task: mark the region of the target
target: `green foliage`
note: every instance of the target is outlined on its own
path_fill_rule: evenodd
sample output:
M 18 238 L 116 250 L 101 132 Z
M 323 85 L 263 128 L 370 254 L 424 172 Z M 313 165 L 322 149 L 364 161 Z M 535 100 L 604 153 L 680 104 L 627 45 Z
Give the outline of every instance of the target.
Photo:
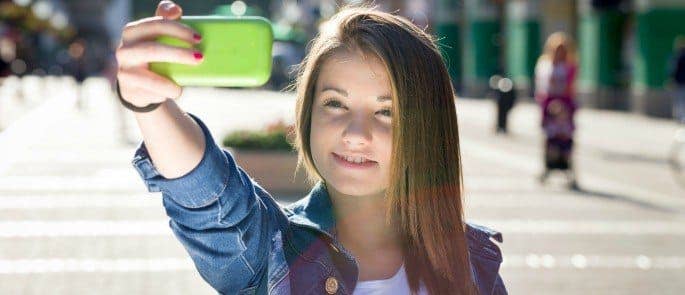
M 253 150 L 293 151 L 294 149 L 292 144 L 294 136 L 294 126 L 286 124 L 281 120 L 269 125 L 264 130 L 239 130 L 231 132 L 223 138 L 223 146 L 240 149 Z

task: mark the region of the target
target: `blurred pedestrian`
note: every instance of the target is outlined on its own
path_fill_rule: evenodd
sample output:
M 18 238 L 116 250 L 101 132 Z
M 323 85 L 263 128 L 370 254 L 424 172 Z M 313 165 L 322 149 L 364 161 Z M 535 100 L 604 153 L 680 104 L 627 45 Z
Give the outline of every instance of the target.
M 575 130 L 574 115 L 578 107 L 575 99 L 574 86 L 577 70 L 576 54 L 574 44 L 570 37 L 561 32 L 555 32 L 546 40 L 543 53 L 538 60 L 535 69 L 535 80 L 536 84 L 535 97 L 541 108 L 542 116 L 541 124 L 545 134 L 544 159 L 545 164 L 543 173 L 539 177 L 540 182 L 544 183 L 552 170 L 562 170 L 568 175 L 570 188 L 577 189 L 578 185 L 572 163 L 573 135 Z
M 508 133 L 507 127 L 508 115 L 515 103 L 516 99 L 516 94 L 513 82 L 511 79 L 499 75 L 495 75 L 490 78 L 489 83 L 492 90 L 493 91 L 497 109 L 497 116 L 495 129 L 496 133 Z
M 670 67 L 670 81 L 672 86 L 673 100 L 673 117 L 681 123 L 685 124 L 685 36 L 678 36 L 674 43 L 674 55 L 669 65 Z
M 67 68 L 69 73 L 73 76 L 77 83 L 78 87 L 76 106 L 79 111 L 83 111 L 84 107 L 84 97 L 82 94 L 82 85 L 87 76 L 86 69 L 86 55 L 87 45 L 86 40 L 82 37 L 77 37 L 69 44 L 68 48 L 68 52 L 71 59 L 69 64 Z
M 11 74 L 11 70 L 10 65 L 11 61 L 15 58 L 15 48 L 13 43 L 11 39 L 0 34 L 0 86 L 3 79 Z
M 0 84 L 2 84 L 2 80 L 11 75 L 12 75 L 11 63 L 17 58 L 17 45 L 15 39 L 15 34 L 11 28 L 6 26 L 4 28 L 0 23 Z

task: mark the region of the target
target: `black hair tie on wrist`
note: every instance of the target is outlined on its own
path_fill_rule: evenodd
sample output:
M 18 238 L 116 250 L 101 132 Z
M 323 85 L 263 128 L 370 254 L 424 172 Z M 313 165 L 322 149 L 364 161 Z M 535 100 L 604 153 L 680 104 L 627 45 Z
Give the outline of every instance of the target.
M 141 113 L 151 112 L 152 111 L 159 107 L 162 103 L 153 103 L 146 105 L 148 106 L 140 107 L 136 106 L 132 104 L 124 99 L 123 98 L 120 92 L 119 83 L 117 79 L 116 86 L 116 93 L 120 101 L 124 107 L 134 112 Z

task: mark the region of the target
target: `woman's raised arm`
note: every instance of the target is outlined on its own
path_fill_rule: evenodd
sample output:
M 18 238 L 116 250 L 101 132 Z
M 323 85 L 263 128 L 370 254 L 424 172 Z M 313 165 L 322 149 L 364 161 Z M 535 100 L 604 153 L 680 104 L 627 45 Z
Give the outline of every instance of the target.
M 158 4 L 155 16 L 128 23 L 123 30 L 121 42 L 116 52 L 118 67 L 117 78 L 122 99 L 136 106 L 142 107 L 154 103 L 163 103 L 157 109 L 146 113 L 135 113 L 136 120 L 141 131 L 146 147 L 155 166 L 165 178 L 174 178 L 182 176 L 197 166 L 203 156 L 205 140 L 199 126 L 186 114 L 181 110 L 174 100 L 182 94 L 182 88 L 170 80 L 148 70 L 148 62 L 173 62 L 194 65 L 202 62 L 202 54 L 195 50 L 163 45 L 152 40 L 161 35 L 168 35 L 197 45 L 201 37 L 191 28 L 177 21 L 182 15 L 181 7 L 170 1 L 163 1 Z

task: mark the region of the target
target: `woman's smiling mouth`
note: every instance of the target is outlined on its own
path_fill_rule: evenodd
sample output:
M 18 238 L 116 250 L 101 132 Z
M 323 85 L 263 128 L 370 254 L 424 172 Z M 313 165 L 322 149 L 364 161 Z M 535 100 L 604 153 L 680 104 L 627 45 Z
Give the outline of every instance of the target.
M 354 157 L 348 157 L 347 159 L 344 157 L 335 153 L 332 153 L 333 159 L 334 157 L 335 162 L 344 167 L 349 168 L 362 169 L 366 168 L 370 168 L 376 166 L 377 162 L 371 160 L 365 159 L 363 159 L 361 163 L 354 162 Z M 351 160 L 353 161 L 348 161 Z

